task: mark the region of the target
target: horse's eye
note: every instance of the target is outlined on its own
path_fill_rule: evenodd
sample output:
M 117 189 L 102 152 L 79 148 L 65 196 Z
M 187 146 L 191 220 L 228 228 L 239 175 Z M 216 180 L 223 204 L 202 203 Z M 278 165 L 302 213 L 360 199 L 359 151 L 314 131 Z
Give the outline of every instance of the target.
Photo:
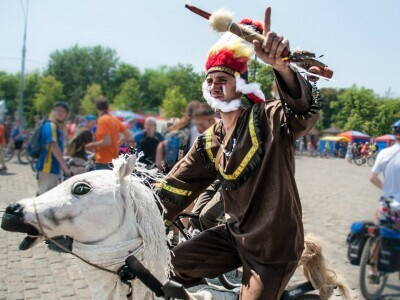
M 75 184 L 72 189 L 72 193 L 76 195 L 82 195 L 86 194 L 91 191 L 91 186 L 88 184 L 83 182 L 79 182 Z

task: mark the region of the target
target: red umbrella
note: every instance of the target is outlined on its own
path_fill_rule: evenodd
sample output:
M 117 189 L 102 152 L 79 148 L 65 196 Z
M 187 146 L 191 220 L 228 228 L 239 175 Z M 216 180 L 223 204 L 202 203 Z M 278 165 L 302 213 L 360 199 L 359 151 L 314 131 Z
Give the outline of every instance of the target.
M 395 141 L 395 139 L 394 135 L 389 134 L 387 135 L 380 136 L 375 138 L 374 141 L 381 141 L 388 142 Z

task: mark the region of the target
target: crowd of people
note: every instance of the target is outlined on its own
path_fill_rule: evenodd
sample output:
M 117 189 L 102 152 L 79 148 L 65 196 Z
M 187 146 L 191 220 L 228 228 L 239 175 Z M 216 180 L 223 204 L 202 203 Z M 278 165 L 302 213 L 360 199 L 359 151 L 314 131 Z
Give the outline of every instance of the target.
M 0 122 L 0 171 L 7 171 L 4 155 L 6 145 L 11 143 L 15 150 L 20 151 L 25 143 L 40 143 L 40 152 L 36 160 L 35 166 L 38 182 L 38 194 L 42 194 L 55 186 L 64 178 L 84 172 L 88 170 L 87 166 L 89 161 L 93 161 L 93 169 L 111 169 L 112 160 L 118 157 L 119 153 L 126 153 L 135 148 L 140 161 L 149 167 L 156 167 L 164 173 L 168 172 L 189 150 L 198 136 L 215 123 L 217 117 L 214 111 L 208 104 L 193 100 L 188 106 L 182 118 L 174 118 L 166 122 L 166 128 L 161 132 L 157 132 L 157 120 L 153 117 L 147 117 L 144 121 L 143 127 L 137 120 L 126 120 L 112 116 L 107 99 L 101 98 L 96 101 L 96 108 L 97 116 L 89 115 L 75 118 L 73 122 L 68 122 L 69 116 L 69 107 L 67 103 L 62 101 L 56 101 L 48 117 L 43 120 L 37 119 L 36 127 L 29 132 L 39 131 L 38 138 L 36 142 L 30 133 L 31 141 L 28 137 L 28 130 L 22 126 L 21 122 L 16 120 L 7 132 L 5 125 Z
M 368 158 L 376 155 L 379 151 L 379 146 L 374 142 L 337 142 L 333 144 L 329 142 L 325 142 L 322 147 L 318 147 L 316 144 L 309 140 L 308 142 L 304 142 L 303 138 L 295 142 L 296 154 L 303 155 L 327 157 L 345 158 L 350 163 L 357 159 L 362 158 Z

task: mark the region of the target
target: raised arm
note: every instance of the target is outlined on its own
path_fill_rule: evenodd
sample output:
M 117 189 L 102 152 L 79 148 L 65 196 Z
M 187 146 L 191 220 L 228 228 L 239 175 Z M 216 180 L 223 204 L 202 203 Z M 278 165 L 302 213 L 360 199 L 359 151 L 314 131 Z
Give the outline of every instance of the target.
M 266 63 L 271 65 L 274 69 L 278 90 L 282 101 L 288 105 L 285 109 L 289 125 L 296 138 L 307 133 L 315 124 L 318 118 L 316 111 L 312 111 L 313 100 L 311 94 L 311 86 L 296 72 L 291 68 L 288 61 L 283 59 L 285 53 L 290 52 L 289 41 L 282 36 L 276 33 L 271 31 L 271 8 L 269 7 L 265 10 L 264 31 L 265 40 L 263 44 L 256 40 L 254 41 L 255 51 L 258 57 Z

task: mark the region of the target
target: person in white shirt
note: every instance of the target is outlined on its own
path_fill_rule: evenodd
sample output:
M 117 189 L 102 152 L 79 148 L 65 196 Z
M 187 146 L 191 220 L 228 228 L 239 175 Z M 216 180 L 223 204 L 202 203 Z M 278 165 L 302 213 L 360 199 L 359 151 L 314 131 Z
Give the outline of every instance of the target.
M 396 199 L 400 199 L 400 120 L 393 124 L 393 133 L 396 139 L 395 144 L 388 148 L 382 150 L 378 155 L 374 165 L 372 171 L 370 178 L 370 182 L 377 187 L 383 191 L 383 196 L 388 197 L 393 197 Z M 382 173 L 384 178 L 383 183 L 378 175 Z

